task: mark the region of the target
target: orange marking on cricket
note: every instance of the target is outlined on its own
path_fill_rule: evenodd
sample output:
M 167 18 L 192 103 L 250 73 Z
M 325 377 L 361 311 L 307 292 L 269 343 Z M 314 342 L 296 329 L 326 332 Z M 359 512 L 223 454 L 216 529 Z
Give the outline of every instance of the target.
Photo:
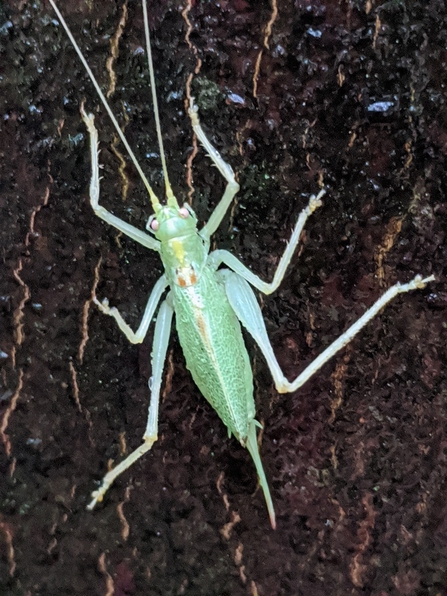
M 197 284 L 197 277 L 192 267 L 185 267 L 177 270 L 176 275 L 177 284 L 181 287 L 188 287 Z

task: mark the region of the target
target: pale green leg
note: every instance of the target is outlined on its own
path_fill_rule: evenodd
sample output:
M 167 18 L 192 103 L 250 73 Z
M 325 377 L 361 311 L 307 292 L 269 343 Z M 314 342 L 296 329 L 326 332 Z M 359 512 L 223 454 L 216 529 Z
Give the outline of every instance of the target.
M 308 218 L 316 209 L 322 205 L 321 197 L 325 194 L 325 190 L 321 190 L 316 197 L 312 196 L 307 206 L 300 214 L 296 223 L 289 242 L 281 258 L 277 268 L 272 282 L 268 283 L 262 280 L 241 263 L 237 257 L 225 250 L 216 250 L 209 255 L 208 262 L 209 265 L 217 268 L 222 262 L 252 285 L 265 294 L 269 294 L 277 289 L 284 277 L 286 271 L 300 238 L 301 233 Z
M 228 299 L 236 315 L 243 325 L 253 337 L 263 353 L 273 377 L 276 389 L 280 393 L 294 392 L 316 373 L 325 363 L 350 342 L 359 331 L 370 321 L 392 300 L 399 294 L 422 288 L 429 282 L 435 280 L 434 275 L 424 279 L 418 274 L 411 282 L 404 284 L 398 283 L 388 289 L 353 325 L 331 344 L 292 382 L 288 381 L 282 372 L 275 356 L 267 334 L 261 310 L 252 289 L 240 275 L 226 270 L 219 272 L 225 280 L 225 287 Z
M 167 300 L 161 304 L 157 318 L 155 327 L 152 354 L 152 376 L 149 382 L 149 386 L 151 393 L 147 425 L 143 438 L 144 443 L 134 451 L 123 461 L 105 475 L 99 488 L 92 493 L 92 500 L 87 507 L 91 511 L 98 502 L 102 501 L 105 493 L 117 477 L 131 466 L 143 455 L 150 450 L 152 446 L 157 439 L 159 403 L 159 399 L 162 381 L 162 377 L 172 322 L 173 310 Z
M 223 196 L 213 212 L 210 218 L 200 232 L 201 236 L 209 240 L 209 239 L 219 226 L 227 211 L 235 195 L 240 188 L 235 179 L 233 170 L 223 159 L 220 154 L 212 145 L 206 136 L 200 124 L 198 114 L 198 109 L 194 102 L 193 98 L 191 98 L 188 112 L 191 119 L 192 127 L 195 133 L 204 147 L 206 151 L 222 175 L 227 181 L 227 185 Z
M 104 298 L 101 303 L 95 296 L 93 299 L 95 303 L 102 312 L 114 318 L 120 329 L 132 344 L 140 343 L 144 340 L 160 299 L 168 284 L 165 275 L 162 275 L 153 288 L 146 305 L 142 320 L 136 332 L 135 333 L 124 320 L 122 316 L 116 307 L 109 308 L 108 298 Z
M 92 166 L 92 173 L 90 185 L 90 202 L 95 214 L 103 220 L 140 244 L 158 252 L 160 251 L 160 242 L 144 232 L 115 216 L 103 207 L 99 205 L 99 196 L 100 182 L 98 156 L 98 134 L 94 122 L 94 116 L 85 112 L 83 107 L 80 108 L 81 115 L 90 135 L 91 160 Z
M 94 118 L 92 114 L 87 115 L 81 106 L 81 114 L 90 135 L 91 149 L 92 174 L 90 186 L 90 199 L 91 205 L 96 215 L 142 245 L 159 252 L 159 242 L 136 228 L 118 218 L 99 205 L 99 187 L 98 140 L 98 134 L 94 124 Z M 115 307 L 110 308 L 107 297 L 101 303 L 95 296 L 93 300 L 102 312 L 113 317 L 121 330 L 132 343 L 141 343 L 145 336 L 161 296 L 167 285 L 164 274 L 154 286 L 146 306 L 142 321 L 137 331 L 133 332 Z
M 265 326 L 261 310 L 252 289 L 245 279 L 235 272 L 224 269 L 217 272 L 224 282 L 227 296 L 231 306 L 237 317 L 259 346 L 266 360 L 274 380 L 276 388 L 280 393 L 293 392 L 299 388 L 333 356 L 351 341 L 356 334 L 372 319 L 379 313 L 381 309 L 400 293 L 422 288 L 429 282 L 434 280 L 434 275 L 424 279 L 418 275 L 410 282 L 406 284 L 395 284 L 355 323 L 312 362 L 293 382 L 289 382 L 285 377 L 274 354 Z M 275 514 L 270 492 L 260 456 L 256 438 L 256 420 L 250 420 L 246 446 L 250 453 L 255 464 L 260 484 L 264 494 L 272 527 L 276 528 Z

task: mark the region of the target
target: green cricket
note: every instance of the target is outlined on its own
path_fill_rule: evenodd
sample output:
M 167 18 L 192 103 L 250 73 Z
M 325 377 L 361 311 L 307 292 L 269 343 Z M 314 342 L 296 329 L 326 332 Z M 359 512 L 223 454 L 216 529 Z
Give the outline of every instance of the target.
M 193 130 L 207 153 L 226 181 L 225 191 L 207 223 L 199 231 L 197 216 L 188 204 L 180 206 L 171 189 L 164 154 L 151 51 L 146 0 L 142 1 L 148 61 L 154 114 L 165 184 L 166 203 L 159 201 L 140 167 L 79 47 L 54 1 L 49 0 L 76 51 L 148 191 L 153 211 L 146 224 L 146 233 L 118 218 L 99 204 L 98 134 L 94 124 L 94 116 L 81 109 L 81 115 L 90 136 L 92 172 L 90 186 L 90 203 L 96 215 L 126 235 L 149 249 L 159 252 L 165 271 L 155 285 L 149 297 L 140 325 L 134 333 L 116 308 L 110 307 L 107 299 L 94 301 L 102 312 L 113 318 L 131 343 L 142 343 L 158 307 L 153 342 L 149 414 L 142 444 L 119 464 L 105 475 L 99 488 L 92 493 L 92 499 L 88 506 L 90 510 L 100 501 L 116 478 L 149 450 L 157 439 L 159 401 L 164 365 L 174 312 L 177 331 L 188 369 L 202 394 L 214 409 L 229 431 L 250 452 L 263 491 L 272 527 L 276 527 L 274 506 L 258 449 L 256 412 L 253 394 L 253 374 L 241 331 L 241 323 L 255 340 L 264 356 L 279 393 L 295 392 L 344 346 L 398 294 L 425 287 L 434 277 L 423 278 L 418 274 L 410 283 L 393 285 L 354 324 L 329 346 L 294 380 L 289 382 L 282 373 L 267 334 L 260 307 L 251 286 L 267 295 L 274 292 L 282 281 L 299 241 L 304 225 L 311 214 L 322 205 L 323 188 L 310 201 L 299 215 L 288 244 L 279 262 L 272 283 L 264 282 L 227 250 L 216 250 L 210 253 L 210 239 L 221 223 L 239 187 L 232 169 L 208 140 L 199 121 L 197 107 L 192 99 L 188 110 Z

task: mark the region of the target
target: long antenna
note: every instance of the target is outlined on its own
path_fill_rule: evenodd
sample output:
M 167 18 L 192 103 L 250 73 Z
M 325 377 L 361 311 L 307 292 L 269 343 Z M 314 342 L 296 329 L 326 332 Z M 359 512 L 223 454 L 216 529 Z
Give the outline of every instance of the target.
M 158 102 L 157 98 L 152 56 L 148 18 L 147 5 L 147 0 L 143 0 L 142 3 L 143 7 L 144 23 L 148 61 L 149 73 L 150 77 L 152 98 L 156 128 L 164 177 L 165 181 L 166 194 L 168 204 L 174 203 L 175 206 L 177 202 L 173 194 L 169 179 L 166 163 L 162 136 L 159 115 Z
M 141 178 L 149 194 L 153 208 L 160 207 L 160 203 L 148 181 L 137 160 L 115 117 L 98 83 L 82 53 L 67 24 L 55 3 L 54 0 L 49 0 L 68 36 L 82 63 L 94 86 L 105 108 L 109 115 L 120 138 L 123 143 Z

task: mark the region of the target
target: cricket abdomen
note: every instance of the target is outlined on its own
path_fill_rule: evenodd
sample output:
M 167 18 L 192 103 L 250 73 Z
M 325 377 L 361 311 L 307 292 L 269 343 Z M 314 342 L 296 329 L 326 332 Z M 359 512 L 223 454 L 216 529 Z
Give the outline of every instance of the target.
M 182 287 L 173 283 L 172 290 L 178 335 L 185 356 L 187 367 L 199 389 L 230 431 L 244 444 L 247 436 L 249 424 L 255 416 L 252 373 L 247 351 L 242 336 L 240 325 L 227 299 L 223 286 L 215 272 L 205 267 L 194 285 Z

